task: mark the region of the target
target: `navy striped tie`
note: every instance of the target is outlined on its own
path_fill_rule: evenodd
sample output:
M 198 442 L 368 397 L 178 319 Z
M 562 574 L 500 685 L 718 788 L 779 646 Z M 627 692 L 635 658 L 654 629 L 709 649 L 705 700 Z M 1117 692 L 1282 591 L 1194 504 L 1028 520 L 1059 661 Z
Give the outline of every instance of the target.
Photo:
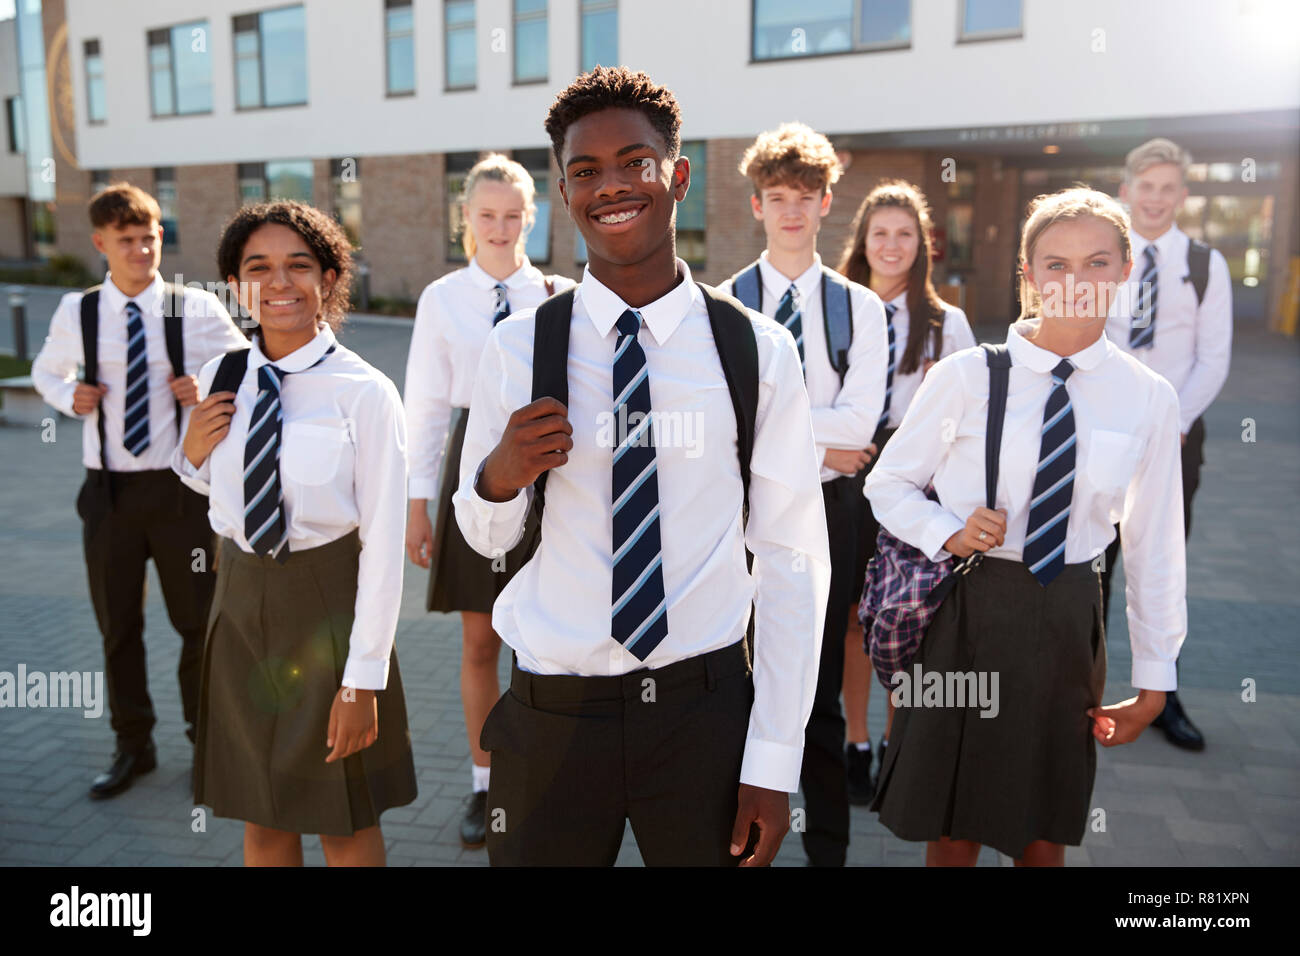
M 798 301 L 799 295 L 797 287 L 792 282 L 779 303 L 775 317 L 775 321 L 789 330 L 795 340 L 801 364 L 801 368 L 805 368 L 805 357 L 801 311 Z
M 126 302 L 128 348 L 127 355 L 126 389 L 123 444 L 132 455 L 138 456 L 150 446 L 149 419 L 149 397 L 146 342 L 141 310 L 135 300 Z
M 511 314 L 511 310 L 507 298 L 507 291 L 506 286 L 502 283 L 498 282 L 494 287 L 493 291 L 494 299 L 494 304 L 493 327 Z
M 885 307 L 887 326 L 888 356 L 885 393 L 883 410 L 877 425 L 877 429 L 886 427 L 889 417 L 893 383 L 896 364 L 896 336 L 892 320 L 897 310 L 897 306 L 889 302 Z
M 1076 459 L 1076 433 L 1071 401 L 1065 384 L 1075 366 L 1063 358 L 1052 371 L 1053 385 L 1045 406 L 1038 468 L 1034 481 L 1023 556 L 1023 562 L 1043 586 L 1047 586 L 1065 568 L 1064 554 Z
M 630 308 L 620 316 L 613 369 L 614 410 L 621 440 L 613 453 L 613 513 L 612 638 L 640 660 L 644 660 L 668 634 L 665 591 L 663 582 L 657 466 L 651 421 L 651 402 L 646 356 L 636 337 L 643 317 Z
M 1130 330 L 1129 348 L 1154 347 L 1154 329 L 1157 311 L 1157 283 L 1156 251 L 1154 245 L 1147 245 L 1144 254 L 1144 266 L 1139 285 L 1136 309 Z
M 259 389 L 246 440 L 244 459 L 244 534 L 255 554 L 262 556 L 271 555 L 282 565 L 289 557 L 287 526 L 279 470 L 282 425 L 281 388 L 286 371 L 268 363 L 258 369 Z M 321 363 L 336 347 L 332 345 L 310 368 Z

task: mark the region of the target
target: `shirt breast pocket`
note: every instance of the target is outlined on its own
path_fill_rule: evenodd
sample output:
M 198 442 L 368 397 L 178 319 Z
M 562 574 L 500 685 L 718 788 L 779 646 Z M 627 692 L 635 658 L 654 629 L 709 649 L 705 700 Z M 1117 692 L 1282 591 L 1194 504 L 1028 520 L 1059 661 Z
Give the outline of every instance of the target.
M 281 472 L 285 479 L 306 486 L 324 485 L 332 481 L 337 473 L 344 449 L 350 442 L 350 433 L 345 424 L 330 425 L 288 422 L 282 428 L 283 446 L 280 459 Z
M 1128 433 L 1098 429 L 1091 429 L 1087 465 L 1087 477 L 1096 488 L 1114 493 L 1126 489 L 1137 468 L 1142 450 L 1142 442 Z

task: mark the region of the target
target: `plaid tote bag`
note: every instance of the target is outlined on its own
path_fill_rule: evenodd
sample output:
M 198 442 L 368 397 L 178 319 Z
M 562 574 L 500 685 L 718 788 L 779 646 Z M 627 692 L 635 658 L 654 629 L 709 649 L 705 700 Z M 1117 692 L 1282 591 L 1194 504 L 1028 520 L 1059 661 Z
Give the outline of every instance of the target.
M 981 551 L 959 561 L 951 557 L 932 562 L 921 550 L 896 537 L 882 526 L 878 533 L 875 553 L 868 563 L 858 615 L 870 659 L 881 683 L 889 689 L 893 674 L 910 666 L 933 616 L 960 576 L 968 573 L 982 561 Z M 994 509 L 1002 428 L 1007 396 L 1010 361 L 1005 345 L 983 345 L 989 372 L 989 400 L 985 455 L 986 507 Z M 933 486 L 927 486 L 926 497 L 939 501 Z

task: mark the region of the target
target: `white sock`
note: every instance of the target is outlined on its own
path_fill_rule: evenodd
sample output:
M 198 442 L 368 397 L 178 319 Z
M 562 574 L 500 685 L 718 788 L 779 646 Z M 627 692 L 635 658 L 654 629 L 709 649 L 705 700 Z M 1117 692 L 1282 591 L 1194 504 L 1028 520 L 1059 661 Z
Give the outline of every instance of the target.
M 489 788 L 490 766 L 484 766 L 472 765 L 472 788 L 474 792 L 486 792 Z
M 871 749 L 871 744 L 869 740 L 864 742 L 857 742 L 852 745 L 860 752 L 869 752 Z

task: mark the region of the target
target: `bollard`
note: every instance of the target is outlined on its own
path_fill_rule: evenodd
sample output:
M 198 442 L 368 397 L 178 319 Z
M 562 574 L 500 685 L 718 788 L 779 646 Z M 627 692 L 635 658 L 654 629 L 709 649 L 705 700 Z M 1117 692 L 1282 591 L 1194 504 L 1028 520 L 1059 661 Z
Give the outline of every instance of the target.
M 22 287 L 14 287 L 9 294 L 9 303 L 11 310 L 13 325 L 14 354 L 19 361 L 27 361 L 27 342 L 25 322 L 25 313 L 26 293 Z

